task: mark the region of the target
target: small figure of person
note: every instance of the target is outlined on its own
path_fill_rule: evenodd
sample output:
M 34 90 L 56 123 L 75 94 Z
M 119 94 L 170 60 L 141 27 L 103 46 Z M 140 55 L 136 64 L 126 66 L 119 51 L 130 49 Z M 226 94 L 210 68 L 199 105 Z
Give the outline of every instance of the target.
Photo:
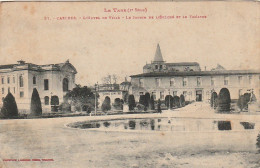
M 162 113 L 161 107 L 161 103 L 160 99 L 158 100 L 157 109 L 158 113 Z

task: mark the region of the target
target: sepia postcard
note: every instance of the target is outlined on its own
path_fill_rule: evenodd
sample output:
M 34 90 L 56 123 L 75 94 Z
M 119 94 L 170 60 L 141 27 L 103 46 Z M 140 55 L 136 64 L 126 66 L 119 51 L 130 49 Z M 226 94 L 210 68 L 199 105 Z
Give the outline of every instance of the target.
M 256 1 L 200 1 L 146 2 L 0 2 L 0 168 L 208 168 L 260 168 L 260 7 L 260 3 Z

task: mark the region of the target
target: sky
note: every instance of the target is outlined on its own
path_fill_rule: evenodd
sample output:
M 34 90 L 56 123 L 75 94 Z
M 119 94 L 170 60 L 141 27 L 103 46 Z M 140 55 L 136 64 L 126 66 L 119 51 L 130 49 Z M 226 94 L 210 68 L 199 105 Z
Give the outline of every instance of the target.
M 164 60 L 168 62 L 199 62 L 202 70 L 214 68 L 218 63 L 228 69 L 259 69 L 260 57 L 259 3 L 253 2 L 218 2 L 161 2 L 125 3 L 69 2 L 13 2 L 0 4 L 0 64 L 12 64 L 21 59 L 27 62 L 38 64 L 48 64 L 65 62 L 68 58 L 78 71 L 76 82 L 82 85 L 92 85 L 97 82 L 101 83 L 103 77 L 109 74 L 115 74 L 119 76 L 119 83 L 124 77 L 141 73 L 144 65 L 151 62 L 154 56 L 157 45 L 159 42 Z M 175 19 L 125 19 L 126 17 L 141 16 L 161 16 L 175 16 Z M 78 19 L 88 16 L 95 17 L 114 16 L 122 19 L 90 20 Z M 104 12 L 104 8 L 109 9 L 115 8 L 124 9 L 133 9 L 133 12 Z M 60 20 L 56 18 L 74 16 L 78 20 Z M 208 18 L 190 18 L 190 15 L 206 16 Z M 135 8 L 146 9 L 147 12 L 135 12 Z M 182 16 L 178 20 L 176 16 Z M 45 20 L 48 16 L 50 20 Z

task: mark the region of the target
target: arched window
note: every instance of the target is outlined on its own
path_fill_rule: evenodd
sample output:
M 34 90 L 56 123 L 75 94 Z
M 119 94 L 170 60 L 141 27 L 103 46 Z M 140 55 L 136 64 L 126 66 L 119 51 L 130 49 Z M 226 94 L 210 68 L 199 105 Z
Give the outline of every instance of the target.
M 44 98 L 45 105 L 49 105 L 49 98 L 50 97 L 46 96 Z
M 19 78 L 19 86 L 22 87 L 24 86 L 23 76 L 21 75 Z
M 36 78 L 37 77 L 33 76 L 33 83 L 35 86 L 36 82 Z
M 63 91 L 68 91 L 69 89 L 69 80 L 66 78 L 64 78 L 63 81 Z

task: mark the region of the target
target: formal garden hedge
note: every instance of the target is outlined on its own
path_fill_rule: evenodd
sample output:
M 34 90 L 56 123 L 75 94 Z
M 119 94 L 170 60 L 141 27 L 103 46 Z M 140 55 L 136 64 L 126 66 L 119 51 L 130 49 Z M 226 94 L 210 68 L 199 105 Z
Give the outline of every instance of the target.
M 11 118 L 17 118 L 18 116 L 18 110 L 17 106 L 16 101 L 13 95 L 9 92 L 5 98 L 4 97 L 3 103 L 3 107 L 1 108 L 0 117 L 1 118 L 6 118 L 4 119 Z

